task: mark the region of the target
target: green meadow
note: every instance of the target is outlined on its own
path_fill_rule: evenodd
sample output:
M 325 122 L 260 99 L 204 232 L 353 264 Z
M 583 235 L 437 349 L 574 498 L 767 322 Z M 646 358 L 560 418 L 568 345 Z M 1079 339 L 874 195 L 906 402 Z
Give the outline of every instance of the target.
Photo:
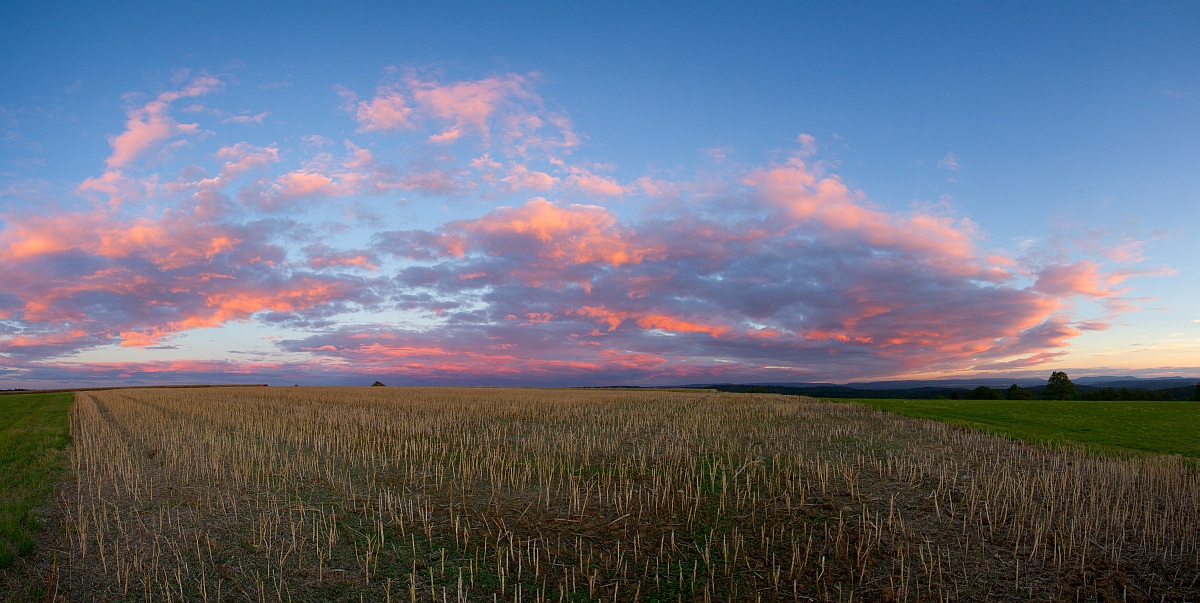
M 32 511 L 45 502 L 62 464 L 60 453 L 68 441 L 68 415 L 74 396 L 71 392 L 0 395 L 0 568 L 9 567 L 18 556 L 31 551 L 38 522 Z
M 853 399 L 848 401 L 907 416 L 936 420 L 969 427 L 1023 441 L 1060 446 L 1078 446 L 1094 452 L 1123 455 L 1154 454 L 1174 454 L 1200 459 L 1200 403 L 1195 402 L 999 400 L 939 400 Z

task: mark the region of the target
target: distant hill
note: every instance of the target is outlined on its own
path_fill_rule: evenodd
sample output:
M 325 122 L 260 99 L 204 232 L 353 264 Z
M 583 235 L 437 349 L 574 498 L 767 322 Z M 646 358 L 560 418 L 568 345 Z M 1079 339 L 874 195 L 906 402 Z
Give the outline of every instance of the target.
M 755 383 L 693 384 L 678 387 L 715 389 L 719 391 L 773 393 L 825 398 L 920 399 L 952 398 L 967 397 L 968 392 L 983 385 L 1002 392 L 1014 384 L 1039 396 L 1045 389 L 1047 380 L 1026 378 L 1016 379 L 981 378 L 977 379 L 907 380 L 850 383 L 843 385 L 824 383 Z M 1141 378 L 1123 376 L 1119 377 L 1083 377 L 1072 380 L 1082 396 L 1095 395 L 1101 392 L 1114 399 L 1167 399 L 1186 400 L 1192 397 L 1200 377 Z
M 861 389 L 853 387 L 826 384 L 801 386 L 786 385 L 720 384 L 711 384 L 700 386 L 688 386 L 738 393 L 771 393 L 826 398 L 929 399 L 941 397 L 949 397 L 955 391 L 953 388 L 921 387 L 897 389 Z
M 1015 383 L 1021 387 L 1033 387 L 1046 384 L 1047 378 L 975 378 L 972 379 L 916 380 L 882 381 L 872 382 L 854 382 L 846 384 L 847 387 L 852 387 L 856 389 L 884 389 L 888 390 L 901 389 L 936 388 L 945 389 L 969 389 L 981 386 L 996 388 L 1006 388 Z
M 1108 377 L 1082 377 L 1078 379 L 1071 379 L 1078 385 L 1086 385 L 1090 387 L 1103 387 L 1156 390 L 1184 387 L 1193 387 L 1196 383 L 1200 382 L 1200 378 L 1169 377 L 1165 378 Z

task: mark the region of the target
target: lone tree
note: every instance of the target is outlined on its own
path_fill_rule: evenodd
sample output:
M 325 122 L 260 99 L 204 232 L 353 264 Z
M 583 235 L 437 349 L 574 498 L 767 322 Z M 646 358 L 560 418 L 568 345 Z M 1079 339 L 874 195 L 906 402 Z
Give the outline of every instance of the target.
M 372 385 L 373 386 L 385 386 L 385 384 L 380 381 L 376 380 Z
M 1045 392 L 1046 399 L 1065 400 L 1073 396 L 1076 392 L 1076 386 L 1071 381 L 1066 373 L 1061 371 L 1054 371 L 1050 377 Z
M 1195 384 L 1195 392 L 1192 398 L 1193 401 L 1200 401 L 1200 383 Z

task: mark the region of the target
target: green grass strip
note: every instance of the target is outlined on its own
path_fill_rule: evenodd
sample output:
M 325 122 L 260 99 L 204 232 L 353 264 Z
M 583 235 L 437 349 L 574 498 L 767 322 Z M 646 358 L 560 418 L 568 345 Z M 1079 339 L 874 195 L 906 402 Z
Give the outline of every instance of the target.
M 32 511 L 43 503 L 49 494 L 62 466 L 61 452 L 68 442 L 68 414 L 75 395 L 70 392 L 56 393 L 0 395 L 0 568 L 9 568 L 17 557 L 31 552 L 38 525 Z
M 912 417 L 931 419 L 966 426 L 1015 439 L 1043 444 L 1076 445 L 1094 452 L 1122 455 L 1155 454 L 1179 455 L 1200 459 L 1200 402 L 1104 401 L 1058 401 L 853 399 L 848 401 Z

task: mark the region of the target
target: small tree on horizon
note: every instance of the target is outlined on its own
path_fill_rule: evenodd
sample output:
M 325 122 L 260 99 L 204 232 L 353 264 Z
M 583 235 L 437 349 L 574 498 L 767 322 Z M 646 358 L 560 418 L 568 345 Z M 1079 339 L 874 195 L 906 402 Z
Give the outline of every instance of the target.
M 1195 392 L 1191 399 L 1193 401 L 1200 401 L 1200 383 L 1195 384 Z
M 385 384 L 380 381 L 376 380 L 372 385 L 373 387 L 380 386 L 385 386 Z
M 987 386 L 983 386 L 981 385 L 967 392 L 964 397 L 970 400 L 997 400 L 1001 399 L 1001 393 Z
M 1076 391 L 1076 387 L 1065 372 L 1061 371 L 1053 371 L 1048 381 L 1044 396 L 1048 399 L 1059 400 L 1065 400 L 1075 395 Z
M 1035 393 L 1020 387 L 1014 383 L 1006 391 L 1007 399 L 1012 400 L 1032 400 L 1036 398 Z

